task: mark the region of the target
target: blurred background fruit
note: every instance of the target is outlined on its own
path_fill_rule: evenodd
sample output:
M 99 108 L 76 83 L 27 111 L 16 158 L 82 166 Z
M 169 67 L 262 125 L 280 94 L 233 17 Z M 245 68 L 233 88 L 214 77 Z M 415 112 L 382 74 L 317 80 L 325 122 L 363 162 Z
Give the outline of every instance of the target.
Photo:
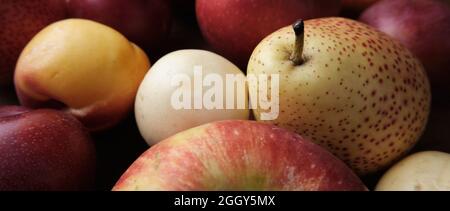
M 95 149 L 89 134 L 82 124 L 72 116 L 59 111 L 43 109 L 41 110 L 31 110 L 23 107 L 11 106 L 2 106 L 0 112 L 0 190 L 4 191 L 23 190 L 48 190 L 52 191 L 61 190 L 81 190 L 94 189 L 95 169 L 96 164 L 95 155 Z
M 65 18 L 66 14 L 65 6 L 63 0 L 25 0 L 21 1 L 13 0 L 0 0 L 0 24 L 1 28 L 0 33 L 0 86 L 10 85 L 13 80 L 13 75 L 16 63 L 20 53 L 30 39 L 37 33 L 46 26 L 51 23 Z
M 68 19 L 50 25 L 36 35 L 23 51 L 20 57 L 16 68 L 15 85 L 21 104 L 30 107 L 50 107 L 64 110 L 78 118 L 87 128 L 93 131 L 107 128 L 116 124 L 125 117 L 132 108 L 138 87 L 150 67 L 146 54 L 138 47 L 130 42 L 118 32 L 109 27 L 89 20 L 73 19 Z

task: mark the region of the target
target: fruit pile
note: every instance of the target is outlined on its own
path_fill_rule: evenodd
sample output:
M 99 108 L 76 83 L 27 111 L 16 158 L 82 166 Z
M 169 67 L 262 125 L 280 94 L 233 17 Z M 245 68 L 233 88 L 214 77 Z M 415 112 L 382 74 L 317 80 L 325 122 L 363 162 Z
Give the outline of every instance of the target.
M 450 53 L 450 3 L 446 0 L 258 0 L 26 0 L 22 1 L 0 0 L 0 153 L 0 190 L 307 190 L 333 191 L 396 190 L 450 190 L 450 126 L 447 122 L 450 117 L 450 61 L 447 57 Z

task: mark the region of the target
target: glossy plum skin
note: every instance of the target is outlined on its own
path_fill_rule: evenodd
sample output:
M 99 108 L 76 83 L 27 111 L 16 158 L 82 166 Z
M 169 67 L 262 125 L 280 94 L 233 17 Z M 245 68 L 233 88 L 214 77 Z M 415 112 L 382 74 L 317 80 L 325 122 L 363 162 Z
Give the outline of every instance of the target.
M 0 190 L 5 191 L 33 191 L 42 190 L 49 191 L 72 190 L 84 190 L 91 189 L 94 181 L 96 161 L 95 154 L 95 149 L 89 134 L 85 129 L 80 122 L 70 115 L 60 111 L 44 109 L 38 110 L 30 110 L 24 107 L 10 106 L 4 106 L 0 108 Z

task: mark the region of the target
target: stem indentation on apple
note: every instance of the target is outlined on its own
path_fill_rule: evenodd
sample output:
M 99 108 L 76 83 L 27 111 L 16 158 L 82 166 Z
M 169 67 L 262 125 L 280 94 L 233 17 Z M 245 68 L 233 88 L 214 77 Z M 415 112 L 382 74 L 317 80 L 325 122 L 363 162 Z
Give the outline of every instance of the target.
M 303 57 L 304 37 L 304 22 L 301 18 L 300 20 L 297 20 L 292 26 L 295 33 L 296 38 L 295 39 L 295 46 L 294 50 L 291 55 L 290 59 L 294 64 L 295 65 L 299 65 L 303 64 L 304 61 Z

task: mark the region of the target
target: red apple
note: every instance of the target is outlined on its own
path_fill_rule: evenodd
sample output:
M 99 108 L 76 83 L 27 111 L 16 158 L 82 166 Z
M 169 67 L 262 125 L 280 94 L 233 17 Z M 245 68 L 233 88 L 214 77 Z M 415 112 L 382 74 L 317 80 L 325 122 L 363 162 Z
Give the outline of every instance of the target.
M 196 4 L 197 18 L 204 37 L 221 54 L 234 62 L 244 70 L 249 58 L 253 50 L 260 41 L 269 34 L 282 27 L 290 24 L 299 18 L 306 19 L 328 16 L 333 16 L 338 14 L 340 10 L 340 0 L 286 0 L 282 1 L 272 0 L 260 0 L 256 1 L 240 0 L 197 0 Z
M 348 190 L 361 191 L 366 189 L 359 179 L 344 163 L 322 148 L 304 139 L 299 135 L 268 124 L 239 120 L 229 120 L 220 122 L 211 123 L 182 132 L 163 141 L 151 148 L 138 158 L 119 180 L 113 189 L 117 191 L 128 190 L 245 190 Z
M 12 82 L 15 65 L 21 51 L 33 36 L 47 25 L 58 20 L 65 18 L 65 6 L 63 0 L 28 0 L 24 1 L 10 0 L 0 0 L 0 24 L 1 28 L 0 33 L 0 85 L 7 85 Z
M 363 13 L 360 20 L 388 34 L 401 42 L 415 54 L 422 61 L 429 76 L 434 96 L 447 95 L 444 100 L 448 100 L 448 96 L 450 88 L 448 82 L 450 79 L 450 59 L 448 58 L 450 54 L 450 43 L 448 39 L 450 36 L 450 6 L 442 1 L 436 0 L 416 0 L 412 1 L 408 0 L 382 0 L 371 7 Z
M 105 24 L 114 28 L 126 36 L 130 40 L 140 46 L 149 50 L 149 54 L 157 50 L 169 33 L 171 20 L 171 15 L 170 0 L 66 0 L 68 8 L 69 15 L 74 18 L 84 18 L 93 20 Z
M 24 107 L 8 106 L 0 107 L 0 190 L 79 190 L 90 189 L 93 183 L 95 168 L 95 149 L 92 140 L 80 122 L 70 115 L 54 110 L 30 110 Z

